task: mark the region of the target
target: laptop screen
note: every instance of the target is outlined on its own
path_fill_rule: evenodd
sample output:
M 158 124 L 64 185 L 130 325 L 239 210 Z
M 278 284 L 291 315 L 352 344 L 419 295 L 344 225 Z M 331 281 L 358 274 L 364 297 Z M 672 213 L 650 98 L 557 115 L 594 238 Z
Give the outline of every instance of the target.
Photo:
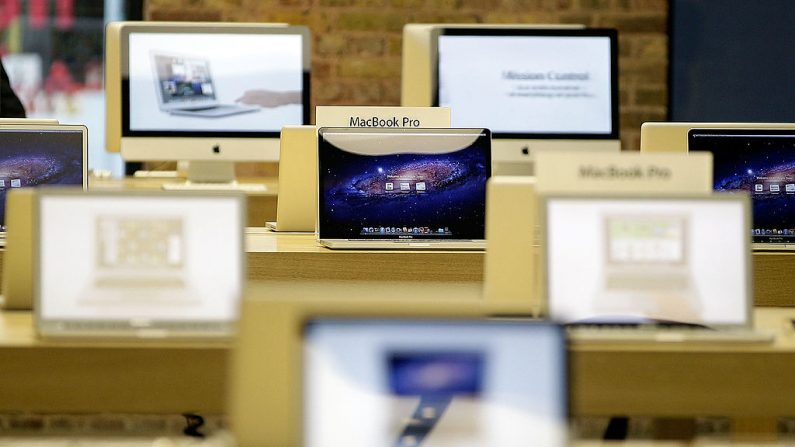
M 304 441 L 307 446 L 398 446 L 420 445 L 453 446 L 468 445 L 501 446 L 528 445 L 565 446 L 567 407 L 567 378 L 564 337 L 559 327 L 551 324 L 497 321 L 341 320 L 312 320 L 304 330 Z
M 85 128 L 81 126 L 70 126 L 72 129 L 56 128 L 49 129 L 37 128 L 0 128 L 0 231 L 6 231 L 5 222 L 6 193 L 10 188 L 31 187 L 45 185 L 69 185 L 80 186 L 84 184 L 86 169 L 84 157 Z
M 714 189 L 720 191 L 747 191 L 752 197 L 752 234 L 754 243 L 795 243 L 795 130 L 763 130 L 691 129 L 688 134 L 688 149 L 692 151 L 709 151 L 713 153 Z
M 54 327 L 63 322 L 81 322 L 88 328 L 105 328 L 106 323 L 116 323 L 110 329 L 162 328 L 179 330 L 195 328 L 195 324 L 205 324 L 207 328 L 224 329 L 237 318 L 243 276 L 242 242 L 244 198 L 238 194 L 212 195 L 179 195 L 159 193 L 155 195 L 100 193 L 83 194 L 50 191 L 41 193 L 38 203 L 38 276 L 36 280 L 36 308 L 40 319 Z
M 484 239 L 486 182 L 490 175 L 490 132 L 485 129 L 370 129 L 322 128 L 319 134 L 319 233 L 320 239 L 427 239 L 450 240 Z
M 546 199 L 544 223 L 546 235 L 546 285 L 549 315 L 554 320 L 564 322 L 626 322 L 663 321 L 713 325 L 743 325 L 749 322 L 750 296 L 747 208 L 745 195 L 698 198 L 653 198 L 551 197 Z

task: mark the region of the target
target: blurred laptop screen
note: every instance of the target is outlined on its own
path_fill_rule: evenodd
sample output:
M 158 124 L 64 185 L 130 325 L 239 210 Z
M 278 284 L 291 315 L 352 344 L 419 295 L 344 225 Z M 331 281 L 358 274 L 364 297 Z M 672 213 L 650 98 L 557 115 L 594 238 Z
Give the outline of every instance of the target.
M 115 322 L 125 321 L 146 326 L 164 322 L 230 322 L 236 320 L 242 287 L 242 196 L 232 195 L 205 196 L 201 195 L 69 194 L 54 192 L 42 195 L 39 202 L 39 240 L 38 313 L 46 321 Z
M 737 196 L 721 198 L 599 198 L 550 197 L 546 200 L 544 224 L 546 228 L 546 282 L 549 316 L 561 322 L 627 322 L 647 319 L 711 325 L 742 325 L 748 323 L 749 287 L 749 261 L 745 198 Z
M 567 383 L 564 335 L 558 326 L 542 323 L 485 321 L 351 320 L 314 320 L 306 326 L 304 349 L 304 439 L 307 446 L 435 445 L 439 446 L 482 445 L 495 447 L 521 445 L 564 446 L 566 437 Z

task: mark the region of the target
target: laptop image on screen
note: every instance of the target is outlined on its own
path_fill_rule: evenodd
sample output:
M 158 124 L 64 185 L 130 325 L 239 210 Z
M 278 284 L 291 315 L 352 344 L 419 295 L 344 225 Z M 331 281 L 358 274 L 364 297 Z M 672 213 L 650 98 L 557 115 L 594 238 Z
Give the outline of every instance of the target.
M 749 224 L 749 197 L 741 194 L 716 194 L 707 196 L 658 197 L 606 196 L 584 197 L 552 195 L 542 198 L 542 224 L 544 229 L 546 313 L 553 320 L 571 325 L 571 335 L 578 340 L 740 341 L 762 342 L 771 340 L 771 335 L 752 331 L 751 270 L 748 232 Z
M 152 54 L 160 110 L 176 115 L 182 115 L 212 118 L 257 111 L 260 107 L 240 104 L 221 104 L 218 100 L 218 93 L 212 77 L 210 64 L 209 60 L 200 57 L 159 54 Z
M 490 132 L 486 129 L 426 129 L 320 128 L 318 139 L 319 176 L 318 187 L 318 236 L 321 244 L 331 248 L 372 249 L 448 249 L 473 250 L 485 248 L 485 210 L 486 182 L 490 175 Z
M 708 151 L 713 154 L 714 186 L 715 191 L 744 191 L 751 195 L 752 222 L 751 229 L 754 250 L 795 250 L 795 165 L 795 129 L 750 129 L 691 129 L 688 133 L 688 151 Z
M 232 336 L 237 316 L 244 275 L 243 238 L 245 199 L 241 193 L 149 193 L 114 191 L 87 192 L 64 189 L 42 189 L 35 199 L 36 228 L 34 232 L 34 306 L 37 330 L 43 337 L 215 338 Z
M 318 319 L 308 322 L 304 331 L 303 370 L 303 440 L 307 447 L 341 446 L 449 446 L 472 445 L 499 447 L 521 445 L 566 446 L 567 376 L 565 335 L 559 326 L 547 323 L 519 321 L 449 320 Z
M 87 128 L 81 125 L 61 125 L 55 124 L 0 124 L 0 246 L 5 244 L 5 228 L 6 194 L 10 189 L 46 185 L 66 185 L 87 187 L 88 182 L 87 143 Z

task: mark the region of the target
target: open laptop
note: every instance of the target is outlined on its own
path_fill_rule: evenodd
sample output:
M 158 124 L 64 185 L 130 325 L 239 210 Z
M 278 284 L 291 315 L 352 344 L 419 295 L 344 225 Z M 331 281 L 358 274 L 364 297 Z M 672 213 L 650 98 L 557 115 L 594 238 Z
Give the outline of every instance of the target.
M 331 248 L 368 249 L 439 249 L 476 250 L 485 248 L 485 209 L 486 185 L 491 169 L 491 142 L 489 129 L 436 129 L 320 128 L 318 139 L 319 175 L 318 188 L 318 235 L 321 245 Z
M 244 278 L 243 235 L 246 197 L 237 193 L 148 193 L 119 191 L 91 192 L 49 188 L 40 190 L 35 199 L 34 209 L 37 225 L 34 235 L 34 304 L 36 329 L 42 337 L 199 338 L 231 337 L 237 317 Z
M 744 191 L 750 194 L 752 206 L 752 238 L 754 250 L 795 250 L 795 129 L 709 129 L 700 128 L 688 130 L 688 150 L 693 151 L 708 151 L 713 154 L 714 186 L 715 191 Z
M 546 312 L 552 320 L 572 325 L 572 338 L 588 341 L 686 341 L 691 340 L 751 342 L 771 341 L 771 335 L 752 331 L 752 281 L 748 231 L 749 225 L 749 200 L 745 194 L 717 194 L 703 196 L 547 196 L 542 199 L 542 222 L 544 234 L 544 287 L 546 298 Z
M 566 446 L 567 421 L 567 371 L 565 336 L 560 327 L 549 323 L 518 321 L 392 319 L 316 319 L 305 325 L 303 357 L 303 445 L 310 447 L 339 446 L 487 446 L 494 447 L 523 445 Z
M 75 125 L 43 124 L 34 121 L 31 125 L 18 120 L 14 123 L 0 121 L 0 246 L 5 244 L 5 224 L 6 194 L 10 189 L 46 185 L 66 185 L 88 187 L 87 130 L 85 126 Z
M 209 60 L 196 56 L 178 55 L 154 53 L 151 55 L 155 71 L 156 87 L 160 110 L 176 115 L 183 115 L 210 118 L 221 117 L 260 110 L 257 106 L 238 104 L 221 104 L 218 100 L 218 93 L 213 79 Z

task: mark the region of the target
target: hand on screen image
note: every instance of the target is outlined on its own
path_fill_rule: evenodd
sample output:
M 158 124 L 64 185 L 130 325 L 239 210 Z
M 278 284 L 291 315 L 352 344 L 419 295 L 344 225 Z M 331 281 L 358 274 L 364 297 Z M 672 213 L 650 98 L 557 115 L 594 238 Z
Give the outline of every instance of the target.
M 246 90 L 243 95 L 236 99 L 235 102 L 252 105 L 255 105 L 267 108 L 272 108 L 290 104 L 300 104 L 302 100 L 302 95 L 301 91 L 281 91 L 261 90 Z

